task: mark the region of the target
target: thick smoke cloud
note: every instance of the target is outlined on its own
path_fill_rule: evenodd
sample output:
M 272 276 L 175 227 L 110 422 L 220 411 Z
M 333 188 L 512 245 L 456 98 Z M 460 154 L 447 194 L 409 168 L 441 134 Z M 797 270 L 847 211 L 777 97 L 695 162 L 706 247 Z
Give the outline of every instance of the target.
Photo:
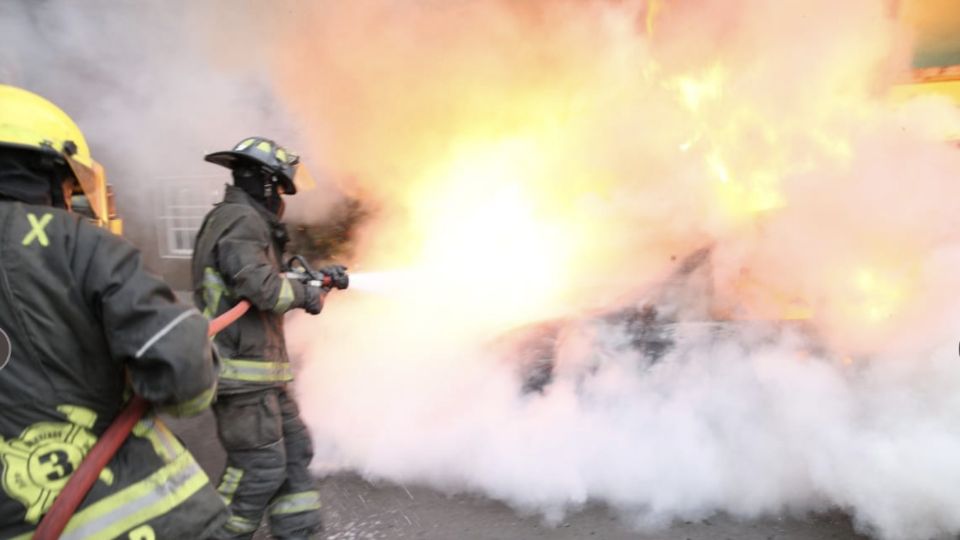
M 355 469 L 371 477 L 484 493 L 552 520 L 589 502 L 604 502 L 641 527 L 727 512 L 739 517 L 844 509 L 867 533 L 894 540 L 960 533 L 956 502 L 960 497 L 960 365 L 956 359 L 958 226 L 954 204 L 960 156 L 943 138 L 960 125 L 957 110 L 937 98 L 893 104 L 886 89 L 905 65 L 910 43 L 884 3 L 873 0 L 768 2 L 764 0 L 499 2 L 357 0 L 349 2 L 12 3 L 0 6 L 0 77 L 48 95 L 75 116 L 114 170 L 117 187 L 139 189 L 159 169 L 199 162 L 200 153 L 265 130 L 297 142 L 327 179 L 375 210 L 356 247 L 357 289 L 331 295 L 321 317 L 293 317 L 291 345 L 301 363 L 297 390 L 317 445 L 316 470 Z M 634 343 L 638 331 L 622 321 L 651 302 L 672 321 L 677 345 L 654 362 Z M 529 359 L 519 337 L 546 334 L 553 378 L 538 391 L 524 391 Z M 299 217 L 321 215 L 330 189 L 300 200 Z M 691 252 L 710 254 L 689 272 L 681 271 Z M 537 323 L 559 319 L 555 336 Z
M 114 184 L 122 216 L 127 220 L 127 236 L 144 249 L 148 259 L 156 257 L 154 219 L 163 212 L 158 206 L 163 182 L 192 182 L 198 204 L 208 204 L 230 175 L 223 169 L 203 162 L 204 153 L 225 149 L 251 134 L 272 137 L 309 157 L 296 116 L 276 95 L 267 65 L 271 62 L 257 39 L 259 28 L 255 10 L 238 10 L 232 2 L 150 1 L 146 2 L 13 0 L 0 4 L 0 83 L 21 86 L 44 96 L 66 110 L 85 133 L 95 158 L 105 165 L 109 182 Z M 322 211 L 333 196 L 328 189 L 311 195 L 310 205 Z M 294 215 L 299 215 L 299 200 L 291 200 Z M 317 167 L 313 174 L 323 181 L 325 172 Z

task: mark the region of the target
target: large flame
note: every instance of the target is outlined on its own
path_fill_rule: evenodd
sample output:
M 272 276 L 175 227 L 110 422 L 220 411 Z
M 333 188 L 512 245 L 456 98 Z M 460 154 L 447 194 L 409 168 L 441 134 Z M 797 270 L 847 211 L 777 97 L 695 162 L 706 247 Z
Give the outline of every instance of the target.
M 887 91 L 895 76 L 909 71 L 901 49 L 903 29 L 886 2 L 875 0 L 698 0 L 682 1 L 604 0 L 416 2 L 357 0 L 302 16 L 303 27 L 280 32 L 291 54 L 277 54 L 278 87 L 310 127 L 320 161 L 373 210 L 375 216 L 362 232 L 353 272 L 376 271 L 385 295 L 354 290 L 333 296 L 322 320 L 295 320 L 292 332 L 311 364 L 299 381 L 309 396 L 308 418 L 328 456 L 376 476 L 475 488 L 523 507 L 556 509 L 600 499 L 657 523 L 699 518 L 718 510 L 742 516 L 840 505 L 893 538 L 930 537 L 960 529 L 955 513 L 956 437 L 955 309 L 951 302 L 960 294 L 960 213 L 956 212 L 960 155 L 944 138 L 960 129 L 960 116 L 950 102 L 935 97 L 895 103 Z M 782 341 L 758 344 L 745 334 L 766 324 L 678 325 L 692 344 L 651 367 L 642 363 L 635 336 L 608 317 L 579 318 L 543 340 L 555 378 L 541 395 L 521 393 L 514 356 L 491 359 L 490 339 L 522 324 L 602 308 L 604 313 L 648 300 L 659 289 L 678 317 L 808 322 L 786 325 Z M 694 254 L 710 253 L 689 279 L 670 281 Z M 714 342 L 697 332 L 732 326 L 743 333 Z
M 573 224 L 560 219 L 553 213 L 565 197 L 562 180 L 555 189 L 530 187 L 551 180 L 543 177 L 543 158 L 550 155 L 550 148 L 542 148 L 533 136 L 529 139 L 496 139 L 466 144 L 455 150 L 449 160 L 428 173 L 424 182 L 408 193 L 407 205 L 411 212 L 413 241 L 409 265 L 432 276 L 431 284 L 439 290 L 456 291 L 457 300 L 479 308 L 489 306 L 493 311 L 473 311 L 475 317 L 519 321 L 545 316 L 556 310 L 563 291 L 568 289 L 571 270 L 576 261 L 576 247 L 570 244 L 578 230 Z
M 924 162 L 941 152 L 934 134 L 890 104 L 885 88 L 899 27 L 884 3 L 857 1 L 815 30 L 797 22 L 831 3 L 794 4 L 772 11 L 760 1 L 727 10 L 722 2 L 703 0 L 689 5 L 671 2 L 562 2 L 552 9 L 522 8 L 508 2 L 406 10 L 377 2 L 359 2 L 338 12 L 335 20 L 309 19 L 320 30 L 295 46 L 317 50 L 320 76 L 305 85 L 301 69 L 289 71 L 285 92 L 314 112 L 329 166 L 357 180 L 350 188 L 377 202 L 381 217 L 367 235 L 357 267 L 406 270 L 424 278 L 417 297 L 434 309 L 449 302 L 460 306 L 449 316 L 457 325 L 510 326 L 604 304 L 658 282 L 689 252 L 715 244 L 716 312 L 732 318 L 814 319 L 834 338 L 863 344 L 885 334 L 931 295 L 919 278 L 929 247 L 916 245 L 926 228 L 912 225 L 890 197 L 906 171 L 879 170 L 870 163 L 887 148 L 926 147 Z M 394 20 L 399 25 L 376 35 L 332 30 L 366 24 L 372 16 Z M 415 41 L 397 28 L 417 28 L 423 34 Z M 477 23 L 463 28 L 460 16 Z

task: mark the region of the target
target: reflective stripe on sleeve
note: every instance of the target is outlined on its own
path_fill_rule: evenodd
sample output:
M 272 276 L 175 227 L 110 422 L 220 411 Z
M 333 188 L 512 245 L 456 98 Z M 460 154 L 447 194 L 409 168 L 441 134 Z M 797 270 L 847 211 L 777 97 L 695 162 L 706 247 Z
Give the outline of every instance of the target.
M 274 362 L 255 360 L 229 359 L 224 357 L 221 361 L 221 368 L 220 375 L 221 379 L 225 379 L 250 382 L 288 382 L 293 380 L 292 368 L 288 362 Z
M 276 303 L 273 309 L 275 313 L 281 314 L 286 312 L 294 300 L 294 292 L 289 280 L 283 277 L 280 292 Z
M 209 407 L 215 397 L 216 391 L 216 385 L 212 386 L 195 397 L 186 401 L 172 405 L 165 406 L 161 408 L 162 412 L 176 416 L 190 416 L 198 414 Z
M 204 305 L 203 314 L 207 319 L 213 319 L 218 312 L 220 301 L 223 296 L 228 296 L 229 292 L 225 282 L 220 275 L 213 267 L 205 267 L 202 283 L 202 296 Z
M 321 505 L 319 492 L 312 490 L 282 496 L 277 498 L 270 504 L 269 515 L 287 514 L 291 514 L 320 509 Z
M 157 342 L 169 333 L 174 328 L 186 319 L 195 314 L 200 315 L 195 309 L 191 309 L 182 313 L 170 322 L 163 328 L 151 337 L 135 354 L 135 358 L 140 358 Z

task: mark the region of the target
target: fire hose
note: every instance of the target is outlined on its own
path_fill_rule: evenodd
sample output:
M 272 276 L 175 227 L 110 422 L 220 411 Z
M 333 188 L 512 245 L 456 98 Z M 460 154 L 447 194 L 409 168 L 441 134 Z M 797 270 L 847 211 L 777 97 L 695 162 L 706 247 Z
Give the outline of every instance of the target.
M 57 540 L 108 462 L 113 458 L 136 424 L 150 408 L 149 402 L 140 396 L 134 395 L 104 432 L 70 478 L 34 532 L 33 540 Z M 331 275 L 313 270 L 301 256 L 294 256 L 288 263 L 288 276 L 294 276 L 318 287 L 346 289 L 349 283 L 345 267 L 332 267 Z M 241 317 L 252 306 L 248 300 L 241 300 L 237 305 L 210 321 L 208 334 L 211 338 Z M 299 263 L 300 269 L 294 266 L 294 262 Z
M 127 438 L 135 425 L 144 415 L 150 407 L 149 402 L 140 396 L 134 395 L 98 440 L 70 478 L 34 532 L 33 540 L 55 540 L 59 537 L 76 510 L 99 476 L 104 467 L 113 457 Z M 250 307 L 249 301 L 243 300 L 235 306 L 210 322 L 208 333 L 210 338 L 240 318 Z

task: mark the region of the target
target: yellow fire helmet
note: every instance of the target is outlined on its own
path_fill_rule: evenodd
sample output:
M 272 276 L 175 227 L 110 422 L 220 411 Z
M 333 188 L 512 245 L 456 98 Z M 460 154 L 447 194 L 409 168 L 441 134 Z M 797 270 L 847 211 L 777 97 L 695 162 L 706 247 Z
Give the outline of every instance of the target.
M 0 145 L 52 153 L 57 155 L 65 160 L 88 200 L 92 210 L 101 219 L 107 219 L 107 195 L 105 175 L 102 166 L 92 159 L 87 143 L 81 131 L 71 118 L 57 106 L 39 95 L 16 87 L 0 84 Z

